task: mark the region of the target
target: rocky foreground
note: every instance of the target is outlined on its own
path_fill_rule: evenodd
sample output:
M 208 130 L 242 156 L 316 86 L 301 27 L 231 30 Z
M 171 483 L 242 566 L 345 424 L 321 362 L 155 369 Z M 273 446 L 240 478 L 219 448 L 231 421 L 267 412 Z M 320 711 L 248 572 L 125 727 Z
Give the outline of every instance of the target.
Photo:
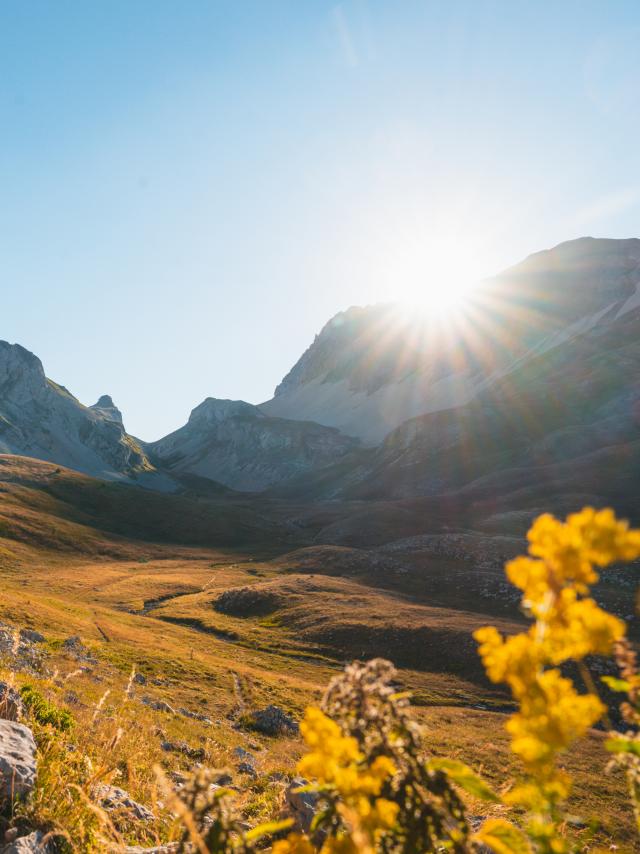
M 77 635 L 68 638 L 60 645 L 64 654 L 78 665 L 78 669 L 63 677 L 50 667 L 45 637 L 37 631 L 0 624 L 0 652 L 5 668 L 5 680 L 0 682 L 0 827 L 4 827 L 0 854 L 56 854 L 63 837 L 55 827 L 39 826 L 28 806 L 36 793 L 42 758 L 38 743 L 38 730 L 42 736 L 44 723 L 49 736 L 58 728 L 64 730 L 71 715 L 52 706 L 29 685 L 16 687 L 23 677 L 45 678 L 60 685 L 79 672 L 94 672 L 94 680 L 101 682 L 104 677 L 95 670 L 98 661 Z M 96 781 L 84 792 L 91 809 L 97 810 L 115 833 L 130 837 L 158 820 L 158 812 L 165 811 L 165 804 L 157 799 L 153 804 L 141 804 L 124 788 L 100 780 L 96 774 Z M 291 778 L 284 774 L 274 774 L 272 782 L 282 790 L 283 815 L 292 818 L 299 829 L 308 831 L 315 812 L 315 795 L 296 791 L 306 781 Z M 180 717 L 209 725 L 214 724 L 205 715 L 147 694 L 148 680 L 141 674 L 132 672 L 127 689 L 127 697 L 161 716 Z M 254 781 L 258 778 L 260 761 L 254 750 L 237 747 L 233 750 L 234 767 L 215 773 L 209 785 L 210 791 L 223 790 L 240 791 L 244 780 Z M 298 733 L 298 723 L 279 707 L 272 704 L 252 712 L 243 723 L 254 732 L 273 737 Z M 179 755 L 197 774 L 207 755 L 203 747 L 165 737 L 159 725 L 155 733 L 162 738 L 161 749 L 169 755 Z M 179 849 L 179 842 L 146 846 L 108 843 L 105 839 L 104 850 L 142 854 L 168 854 Z M 189 784 L 190 772 L 175 770 L 166 775 L 176 795 Z M 66 691 L 65 698 L 70 707 L 84 705 L 74 691 Z M 100 713 L 107 690 L 96 706 L 93 719 Z M 79 750 L 72 739 L 66 745 L 67 751 Z M 163 688 L 163 680 L 155 679 L 152 686 Z M 241 830 L 250 830 L 251 824 L 240 823 Z M 67 839 L 76 851 L 75 840 Z M 192 850 L 189 843 L 182 850 Z

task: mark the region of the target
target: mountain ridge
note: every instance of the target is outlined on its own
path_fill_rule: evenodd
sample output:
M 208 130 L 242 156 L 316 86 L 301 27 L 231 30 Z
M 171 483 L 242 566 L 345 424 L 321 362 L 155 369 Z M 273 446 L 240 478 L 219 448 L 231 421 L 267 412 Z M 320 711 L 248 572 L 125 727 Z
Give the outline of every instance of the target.
M 268 414 L 286 417 L 305 417 L 337 428 L 373 447 L 408 418 L 465 404 L 481 392 L 487 381 L 513 369 L 520 361 L 559 344 L 563 338 L 581 335 L 587 328 L 606 322 L 608 312 L 624 313 L 640 303 L 640 239 L 580 238 L 528 256 L 524 261 L 480 283 L 465 309 L 447 324 L 423 322 L 392 307 L 374 306 L 341 312 L 329 321 L 277 388 L 273 398 L 260 406 Z
M 499 480 L 513 462 L 530 476 L 560 455 L 577 460 L 621 444 L 634 459 L 640 401 L 635 377 L 640 370 L 640 355 L 635 344 L 640 320 L 640 238 L 617 240 L 586 237 L 538 252 L 481 284 L 463 312 L 437 324 L 412 315 L 393 303 L 350 308 L 330 319 L 277 387 L 274 398 L 260 405 L 208 397 L 192 410 L 187 424 L 156 442 L 145 443 L 127 434 L 121 413 L 108 394 L 86 407 L 63 386 L 47 378 L 39 358 L 18 344 L 0 343 L 0 452 L 49 460 L 91 475 L 164 490 L 211 488 L 301 495 L 301 490 L 318 499 L 409 498 L 469 489 L 473 482 L 489 473 Z M 540 429 L 523 420 L 521 410 L 528 405 Z

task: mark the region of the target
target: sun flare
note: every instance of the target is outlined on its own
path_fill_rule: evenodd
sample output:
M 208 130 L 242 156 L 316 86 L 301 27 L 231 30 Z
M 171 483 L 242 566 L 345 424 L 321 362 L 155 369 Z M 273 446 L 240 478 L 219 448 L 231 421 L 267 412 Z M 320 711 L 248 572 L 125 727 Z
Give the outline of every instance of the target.
M 410 307 L 427 316 L 442 318 L 460 313 L 469 302 L 477 283 L 470 273 L 440 269 L 431 269 L 422 281 L 415 282 L 407 291 L 403 299 Z

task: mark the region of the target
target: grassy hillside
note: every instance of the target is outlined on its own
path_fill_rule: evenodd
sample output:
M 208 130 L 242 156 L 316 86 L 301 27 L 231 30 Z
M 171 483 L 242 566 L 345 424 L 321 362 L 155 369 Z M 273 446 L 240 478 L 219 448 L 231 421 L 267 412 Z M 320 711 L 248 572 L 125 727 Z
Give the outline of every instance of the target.
M 400 666 L 402 686 L 412 691 L 417 715 L 425 725 L 432 751 L 463 758 L 498 781 L 508 760 L 502 724 L 508 705 L 505 695 L 485 681 L 470 632 L 489 621 L 510 632 L 518 626 L 519 614 L 502 593 L 499 559 L 481 568 L 473 558 L 473 549 L 492 535 L 482 533 L 463 539 L 459 557 L 443 555 L 440 534 L 416 550 L 409 540 L 390 550 L 326 544 L 334 530 L 343 539 L 375 540 L 375 521 L 388 526 L 382 542 L 443 529 L 437 518 L 425 519 L 421 502 L 374 508 L 367 528 L 365 507 L 358 504 L 306 506 L 274 501 L 260 503 L 236 496 L 168 496 L 102 483 L 46 463 L 3 456 L 0 460 L 0 621 L 15 627 L 36 629 L 45 635 L 41 665 L 34 675 L 17 666 L 16 681 L 35 683 L 45 696 L 83 722 L 82 749 L 103 751 L 116 720 L 125 733 L 107 777 L 145 804 L 155 801 L 154 762 L 173 774 L 186 771 L 194 763 L 185 754 L 162 751 L 162 741 L 185 741 L 193 749 L 202 748 L 205 763 L 230 770 L 245 821 L 252 825 L 279 810 L 301 746 L 297 737 L 261 735 L 244 727 L 249 713 L 273 703 L 297 718 L 347 660 L 383 655 Z M 604 823 L 603 840 L 614 828 L 623 841 L 632 839 L 632 818 L 620 780 L 603 777 L 606 755 L 600 750 L 601 734 L 594 732 L 588 743 L 568 760 L 583 784 L 573 806 L 577 814 L 598 814 Z M 129 841 L 149 842 L 174 833 L 164 819 L 124 834 Z M 36 821 L 65 828 L 72 819 L 61 807 L 40 805 Z M 257 778 L 239 772 L 234 747 L 250 750 L 257 758 Z M 210 722 L 149 708 L 144 697 L 206 717 Z M 89 652 L 89 660 L 79 659 L 62 641 L 77 634 Z M 133 666 L 145 681 L 125 703 L 125 689 Z M 607 595 L 620 606 L 631 594 L 614 584 Z M 96 706 L 107 690 L 111 691 L 94 721 Z

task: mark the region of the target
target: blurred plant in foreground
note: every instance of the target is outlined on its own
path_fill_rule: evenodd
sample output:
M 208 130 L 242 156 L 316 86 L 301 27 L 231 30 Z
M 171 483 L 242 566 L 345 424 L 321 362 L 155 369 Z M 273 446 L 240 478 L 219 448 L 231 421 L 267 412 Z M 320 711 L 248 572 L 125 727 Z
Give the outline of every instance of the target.
M 274 845 L 274 854 L 351 852 L 472 851 L 482 844 L 498 854 L 535 851 L 539 854 L 565 854 L 573 847 L 562 831 L 563 805 L 571 790 L 571 777 L 558 767 L 558 757 L 607 714 L 584 660 L 591 655 L 615 655 L 622 668 L 622 679 L 608 679 L 609 687 L 629 694 L 622 715 L 636 730 L 625 735 L 612 734 L 606 745 L 626 771 L 637 817 L 640 813 L 640 741 L 636 731 L 640 719 L 640 681 L 634 656 L 625 638 L 625 622 L 599 607 L 588 593 L 598 578 L 597 568 L 640 557 L 640 531 L 632 530 L 609 509 L 597 511 L 588 507 L 561 522 L 548 513 L 537 518 L 528 533 L 529 553 L 506 564 L 507 578 L 522 591 L 522 609 L 533 620 L 529 630 L 504 639 L 493 626 L 475 632 L 486 673 L 494 683 L 506 683 L 519 707 L 507 722 L 512 751 L 523 763 L 525 776 L 501 797 L 464 764 L 450 760 L 425 760 L 417 731 L 406 710 L 406 697 L 392 693 L 392 666 L 380 661 L 352 665 L 329 688 L 322 709 L 308 709 L 301 729 L 310 752 L 299 763 L 299 772 L 311 778 L 326 808 L 316 819 L 312 840 L 295 834 Z M 500 818 L 486 820 L 477 832 L 471 835 L 454 783 L 478 797 L 526 811 L 522 827 Z M 571 661 L 576 663 L 586 687 L 583 693 L 560 668 Z

